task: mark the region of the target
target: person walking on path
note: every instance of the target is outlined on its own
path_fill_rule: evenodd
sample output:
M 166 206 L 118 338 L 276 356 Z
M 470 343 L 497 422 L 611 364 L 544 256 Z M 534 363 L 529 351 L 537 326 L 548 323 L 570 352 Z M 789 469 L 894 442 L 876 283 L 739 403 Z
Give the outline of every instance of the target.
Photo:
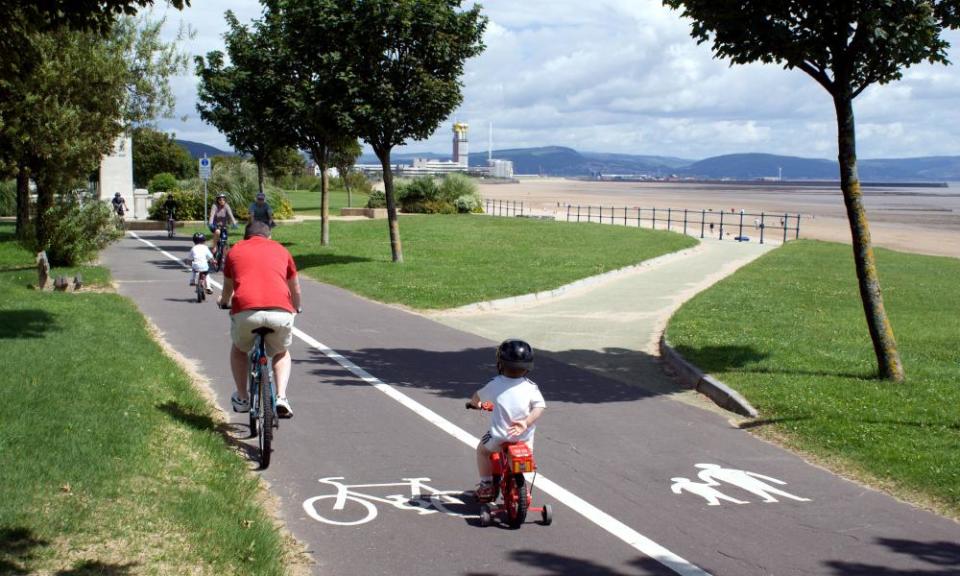
M 247 225 L 244 238 L 231 249 L 226 258 L 223 287 L 219 303 L 221 307 L 231 307 L 231 331 L 230 364 L 236 390 L 230 399 L 235 412 L 248 412 L 250 408 L 246 382 L 248 353 L 254 342 L 253 329 L 266 326 L 274 331 L 264 338 L 267 354 L 271 357 L 277 386 L 277 415 L 282 418 L 292 417 L 293 412 L 287 397 L 287 389 L 291 368 L 291 360 L 288 350 L 291 343 L 295 313 L 301 313 L 301 291 L 294 259 L 284 246 L 270 239 L 270 228 L 263 222 L 255 221 Z

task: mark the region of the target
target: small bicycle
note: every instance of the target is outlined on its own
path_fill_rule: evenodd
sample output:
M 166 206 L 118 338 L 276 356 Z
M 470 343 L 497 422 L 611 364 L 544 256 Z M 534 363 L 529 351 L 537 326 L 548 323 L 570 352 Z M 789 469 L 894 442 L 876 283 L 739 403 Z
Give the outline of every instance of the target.
M 197 275 L 198 275 L 196 283 L 196 297 L 198 303 L 202 303 L 206 299 L 207 289 L 207 272 L 198 272 Z
M 552 523 L 553 515 L 552 508 L 548 503 L 541 507 L 532 507 L 532 491 L 536 476 L 537 469 L 532 449 L 524 441 L 501 443 L 500 452 L 491 454 L 491 461 L 493 473 L 493 502 L 481 504 L 480 517 L 481 526 L 489 526 L 497 516 L 501 516 L 510 528 L 517 529 L 525 522 L 528 512 L 540 512 L 543 525 L 547 526 Z M 478 408 L 468 401 L 465 408 L 493 411 L 493 403 L 485 402 Z M 524 473 L 534 473 L 528 488 Z M 498 495 L 502 501 L 497 503 Z

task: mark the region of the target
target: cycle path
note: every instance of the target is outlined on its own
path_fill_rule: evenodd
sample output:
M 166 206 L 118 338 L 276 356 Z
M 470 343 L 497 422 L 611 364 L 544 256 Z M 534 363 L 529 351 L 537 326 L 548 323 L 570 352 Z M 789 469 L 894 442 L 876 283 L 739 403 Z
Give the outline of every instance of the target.
M 319 522 L 303 508 L 304 501 L 335 492 L 319 478 L 342 477 L 347 484 L 397 484 L 404 478 L 429 477 L 430 485 L 442 490 L 461 490 L 473 485 L 475 472 L 469 439 L 484 432 L 485 418 L 462 409 L 463 400 L 491 375 L 494 342 L 398 309 L 373 303 L 331 286 L 304 281 L 306 313 L 296 321 L 304 337 L 294 340 L 291 393 L 297 417 L 281 424 L 272 468 L 261 473 L 279 500 L 279 515 L 316 560 L 316 574 L 723 574 L 911 574 L 957 568 L 958 525 L 843 480 L 732 427 L 723 417 L 549 357 L 538 362 L 535 376 L 550 404 L 537 436 L 537 457 L 543 474 L 555 484 L 542 483 L 533 499 L 556 506 L 554 526 L 528 525 L 517 531 L 477 527 L 473 504 L 453 507 L 461 515 L 425 514 L 391 505 L 389 496 L 403 492 L 402 486 L 357 489 L 381 499 L 368 501 L 379 510 L 376 519 L 352 527 Z M 130 296 L 178 351 L 195 362 L 210 382 L 219 406 L 227 406 L 231 386 L 226 361 L 229 321 L 211 304 L 191 304 L 186 272 L 157 248 L 182 258 L 190 242 L 147 236 L 157 249 L 129 236 L 103 253 L 122 294 Z M 766 493 L 770 502 L 725 480 L 715 484 L 724 497 L 749 503 L 709 505 L 697 473 L 717 473 L 696 464 L 715 464 L 788 482 L 765 484 L 807 501 Z M 362 519 L 367 509 L 356 500 L 338 515 L 328 499 L 314 500 L 316 514 L 343 522 Z M 240 432 L 246 418 L 227 414 Z M 321 343 L 342 355 L 343 360 L 317 346 Z M 591 506 L 606 517 L 590 517 Z

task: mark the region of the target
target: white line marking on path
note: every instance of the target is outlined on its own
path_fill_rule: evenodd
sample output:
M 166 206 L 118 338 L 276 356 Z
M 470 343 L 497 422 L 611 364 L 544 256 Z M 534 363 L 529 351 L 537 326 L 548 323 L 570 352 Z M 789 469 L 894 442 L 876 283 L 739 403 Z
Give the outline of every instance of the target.
M 645 555 L 654 559 L 682 576 L 711 576 L 710 574 L 648 538 L 542 475 L 538 475 L 536 486 L 587 519 Z M 340 354 L 297 328 L 293 328 L 293 334 L 309 345 L 320 351 L 356 376 L 471 448 L 475 448 L 480 440 L 444 418 L 432 410 L 375 377 Z M 139 237 L 135 232 L 129 232 L 133 238 L 159 251 L 171 259 L 188 268 L 183 259 L 178 258 L 149 241 Z M 216 288 L 223 288 L 218 282 L 208 278 L 209 283 Z

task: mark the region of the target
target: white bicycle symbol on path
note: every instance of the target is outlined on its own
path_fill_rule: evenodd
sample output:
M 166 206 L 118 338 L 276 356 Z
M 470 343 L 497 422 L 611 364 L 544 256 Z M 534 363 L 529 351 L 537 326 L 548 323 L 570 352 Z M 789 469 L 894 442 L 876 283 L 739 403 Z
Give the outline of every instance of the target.
M 379 502 L 403 510 L 415 510 L 421 515 L 433 514 L 439 512 L 452 516 L 468 517 L 475 516 L 451 510 L 448 506 L 463 506 L 467 504 L 457 497 L 463 495 L 462 491 L 445 491 L 436 489 L 426 484 L 431 478 L 403 478 L 401 482 L 395 483 L 347 485 L 337 481 L 344 477 L 328 477 L 319 479 L 320 483 L 336 487 L 336 493 L 311 497 L 303 502 L 303 509 L 311 518 L 324 523 L 340 526 L 353 526 L 369 522 L 376 518 L 378 511 L 373 502 Z M 382 497 L 357 491 L 358 488 L 389 488 L 392 487 L 409 488 L 409 494 L 394 494 Z M 344 519 L 340 520 L 325 516 L 318 510 L 318 503 L 323 503 L 321 510 L 328 514 L 332 512 Z M 333 499 L 332 507 L 328 507 L 331 503 L 325 501 Z M 360 516 L 355 520 L 350 519 Z

